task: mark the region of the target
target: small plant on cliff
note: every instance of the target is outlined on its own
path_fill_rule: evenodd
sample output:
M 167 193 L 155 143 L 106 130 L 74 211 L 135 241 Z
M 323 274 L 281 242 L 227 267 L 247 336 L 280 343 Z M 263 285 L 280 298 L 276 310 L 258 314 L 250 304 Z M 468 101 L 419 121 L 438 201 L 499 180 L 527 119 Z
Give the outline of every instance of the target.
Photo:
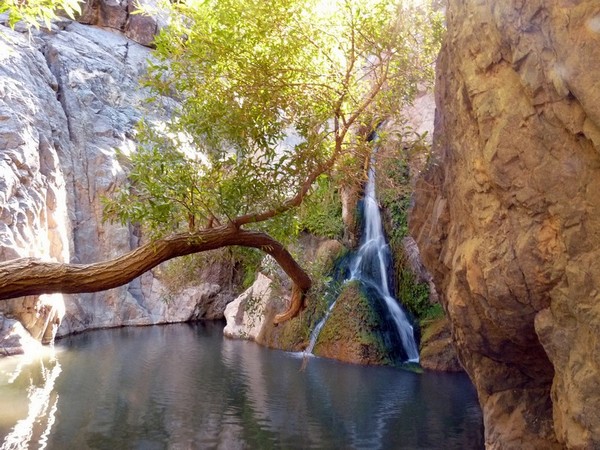
M 252 249 L 232 247 L 226 247 L 207 253 L 200 253 L 188 255 L 168 261 L 160 265 L 154 272 L 164 286 L 164 290 L 162 294 L 165 299 L 177 296 L 186 288 L 197 284 L 199 279 L 206 281 L 206 274 L 204 270 L 211 267 L 219 272 L 210 274 L 209 277 L 217 278 L 214 281 L 219 283 L 227 279 L 232 284 L 221 287 L 232 291 L 245 290 L 254 282 L 263 257 L 262 253 Z
M 299 228 L 307 231 L 318 236 L 326 237 L 332 239 L 338 239 L 343 236 L 344 226 L 342 219 L 342 206 L 340 196 L 338 189 L 331 178 L 326 176 L 321 176 L 316 180 L 314 192 L 301 206 L 299 210 Z
M 402 299 L 403 305 L 416 317 L 420 320 L 430 319 L 440 317 L 440 311 L 443 316 L 443 311 L 440 304 L 431 304 L 429 297 L 429 286 L 425 283 L 417 282 L 414 275 L 402 259 L 398 264 L 397 275 L 397 282 L 398 286 L 397 293 L 398 298 Z
M 408 216 L 412 191 L 411 178 L 411 164 L 415 164 L 416 160 L 426 159 L 430 151 L 429 145 L 425 142 L 426 134 L 420 135 L 416 133 L 409 128 L 405 128 L 403 132 L 391 137 L 388 142 L 388 147 L 384 149 L 378 154 L 377 169 L 379 174 L 378 181 L 378 195 L 390 223 L 387 232 L 390 243 L 395 249 L 401 248 L 402 241 L 408 234 Z

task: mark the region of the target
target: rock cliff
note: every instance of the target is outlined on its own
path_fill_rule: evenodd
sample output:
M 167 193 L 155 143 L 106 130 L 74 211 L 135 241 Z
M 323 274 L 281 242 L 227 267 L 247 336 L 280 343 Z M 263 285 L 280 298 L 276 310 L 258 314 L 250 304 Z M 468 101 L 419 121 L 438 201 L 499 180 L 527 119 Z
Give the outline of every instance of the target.
M 120 255 L 137 246 L 142 237 L 139 228 L 103 223 L 101 199 L 127 175 L 117 156 L 117 150 L 127 154 L 135 149 L 135 125 L 143 113 L 158 120 L 169 112 L 151 110 L 143 105 L 147 94 L 139 85 L 151 49 L 135 43 L 117 30 L 102 29 L 67 20 L 55 22 L 52 30 L 20 34 L 0 25 L 3 38 L 0 55 L 0 260 L 31 256 L 78 263 L 101 261 Z M 186 289 L 173 302 L 164 301 L 164 287 L 151 272 L 125 286 L 101 293 L 62 296 L 57 295 L 15 299 L 0 303 L 0 315 L 19 319 L 36 339 L 48 341 L 57 331 L 61 335 L 92 328 L 180 321 L 206 316 L 221 316 L 225 305 L 217 281 Z M 124 30 L 129 35 L 143 32 L 132 26 L 130 17 Z M 92 3 L 84 12 L 84 17 L 90 17 L 89 7 L 104 8 L 101 4 Z M 210 300 L 216 300 L 215 312 L 211 309 Z M 106 20 L 109 14 L 99 14 Z
M 600 448 L 600 268 L 600 89 L 600 5 L 596 0 L 542 1 L 449 0 L 447 8 L 447 33 L 437 66 L 435 152 L 430 169 L 417 185 L 411 228 L 442 297 L 462 363 L 476 385 L 484 413 L 487 447 L 492 448 L 590 448 Z

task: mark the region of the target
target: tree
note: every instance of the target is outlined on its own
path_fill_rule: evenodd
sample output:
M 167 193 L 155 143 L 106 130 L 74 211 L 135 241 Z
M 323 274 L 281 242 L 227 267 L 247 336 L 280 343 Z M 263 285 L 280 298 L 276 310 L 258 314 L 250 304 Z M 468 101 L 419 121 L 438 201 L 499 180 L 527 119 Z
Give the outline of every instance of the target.
M 377 123 L 398 113 L 402 105 L 411 101 L 418 85 L 431 79 L 438 21 L 433 20 L 428 9 L 411 7 L 394 0 L 275 0 L 192 0 L 171 5 L 170 24 L 157 36 L 155 58 L 150 65 L 146 85 L 154 92 L 157 105 L 163 97 L 175 97 L 180 104 L 167 124 L 142 122 L 139 129 L 140 147 L 131 157 L 129 182 L 120 188 L 106 204 L 106 215 L 112 220 L 141 223 L 152 237 L 151 243 L 113 261 L 84 266 L 46 263 L 30 259 L 0 263 L 0 298 L 46 292 L 90 292 L 123 284 L 163 261 L 178 256 L 233 245 L 258 248 L 272 255 L 295 283 L 289 310 L 276 317 L 276 323 L 290 318 L 301 309 L 303 293 L 310 288 L 311 280 L 282 245 L 294 221 L 294 209 L 302 203 L 319 177 L 330 172 L 348 158 L 356 158 L 368 145 L 366 137 Z
M 7 13 L 9 26 L 13 27 L 17 22 L 22 21 L 29 27 L 39 28 L 41 22 L 49 29 L 52 20 L 57 18 L 57 10 L 62 11 L 73 19 L 76 13 L 81 13 L 80 4 L 82 0 L 3 0 L 0 3 L 0 14 Z

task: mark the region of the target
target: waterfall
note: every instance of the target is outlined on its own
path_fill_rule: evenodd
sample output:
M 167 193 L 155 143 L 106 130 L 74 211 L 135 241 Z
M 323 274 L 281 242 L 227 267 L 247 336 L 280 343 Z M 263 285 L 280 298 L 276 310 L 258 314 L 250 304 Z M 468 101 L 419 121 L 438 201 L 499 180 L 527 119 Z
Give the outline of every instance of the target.
M 390 250 L 385 238 L 381 215 L 376 199 L 375 186 L 375 171 L 371 163 L 364 195 L 364 230 L 360 246 L 351 260 L 350 265 L 350 272 L 348 280 L 357 280 L 376 291 L 383 302 L 397 330 L 409 362 L 419 362 L 418 348 L 415 341 L 413 329 L 405 313 L 398 302 L 390 292 L 390 270 L 392 266 L 392 258 Z M 335 305 L 335 300 L 329 307 L 324 317 L 315 327 L 311 335 L 305 354 L 311 354 L 321 331 L 325 323 L 329 317 Z
M 364 230 L 360 246 L 353 259 L 350 266 L 350 279 L 355 279 L 375 289 L 384 301 L 387 308 L 400 336 L 405 351 L 408 357 L 409 362 L 419 362 L 419 356 L 418 349 L 414 337 L 413 328 L 401 306 L 391 293 L 389 285 L 390 270 L 393 265 L 391 253 L 385 238 L 380 211 L 376 198 L 375 187 L 375 171 L 372 164 L 368 174 L 368 181 L 365 189 L 364 202 Z

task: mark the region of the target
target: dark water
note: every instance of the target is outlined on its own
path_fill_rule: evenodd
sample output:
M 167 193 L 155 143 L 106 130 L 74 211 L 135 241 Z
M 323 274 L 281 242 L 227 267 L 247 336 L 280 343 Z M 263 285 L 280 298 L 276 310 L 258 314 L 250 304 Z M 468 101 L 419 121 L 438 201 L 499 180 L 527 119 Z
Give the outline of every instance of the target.
M 483 449 L 481 415 L 473 389 L 466 375 L 418 374 L 391 368 L 353 366 L 311 357 L 302 371 L 303 359 L 288 353 L 266 349 L 249 342 L 222 339 L 222 324 L 193 324 L 94 331 L 59 341 L 55 353 L 27 362 L 12 358 L 0 360 L 0 441 L 4 448 L 39 448 L 62 449 L 273 449 L 278 448 L 369 449 Z

